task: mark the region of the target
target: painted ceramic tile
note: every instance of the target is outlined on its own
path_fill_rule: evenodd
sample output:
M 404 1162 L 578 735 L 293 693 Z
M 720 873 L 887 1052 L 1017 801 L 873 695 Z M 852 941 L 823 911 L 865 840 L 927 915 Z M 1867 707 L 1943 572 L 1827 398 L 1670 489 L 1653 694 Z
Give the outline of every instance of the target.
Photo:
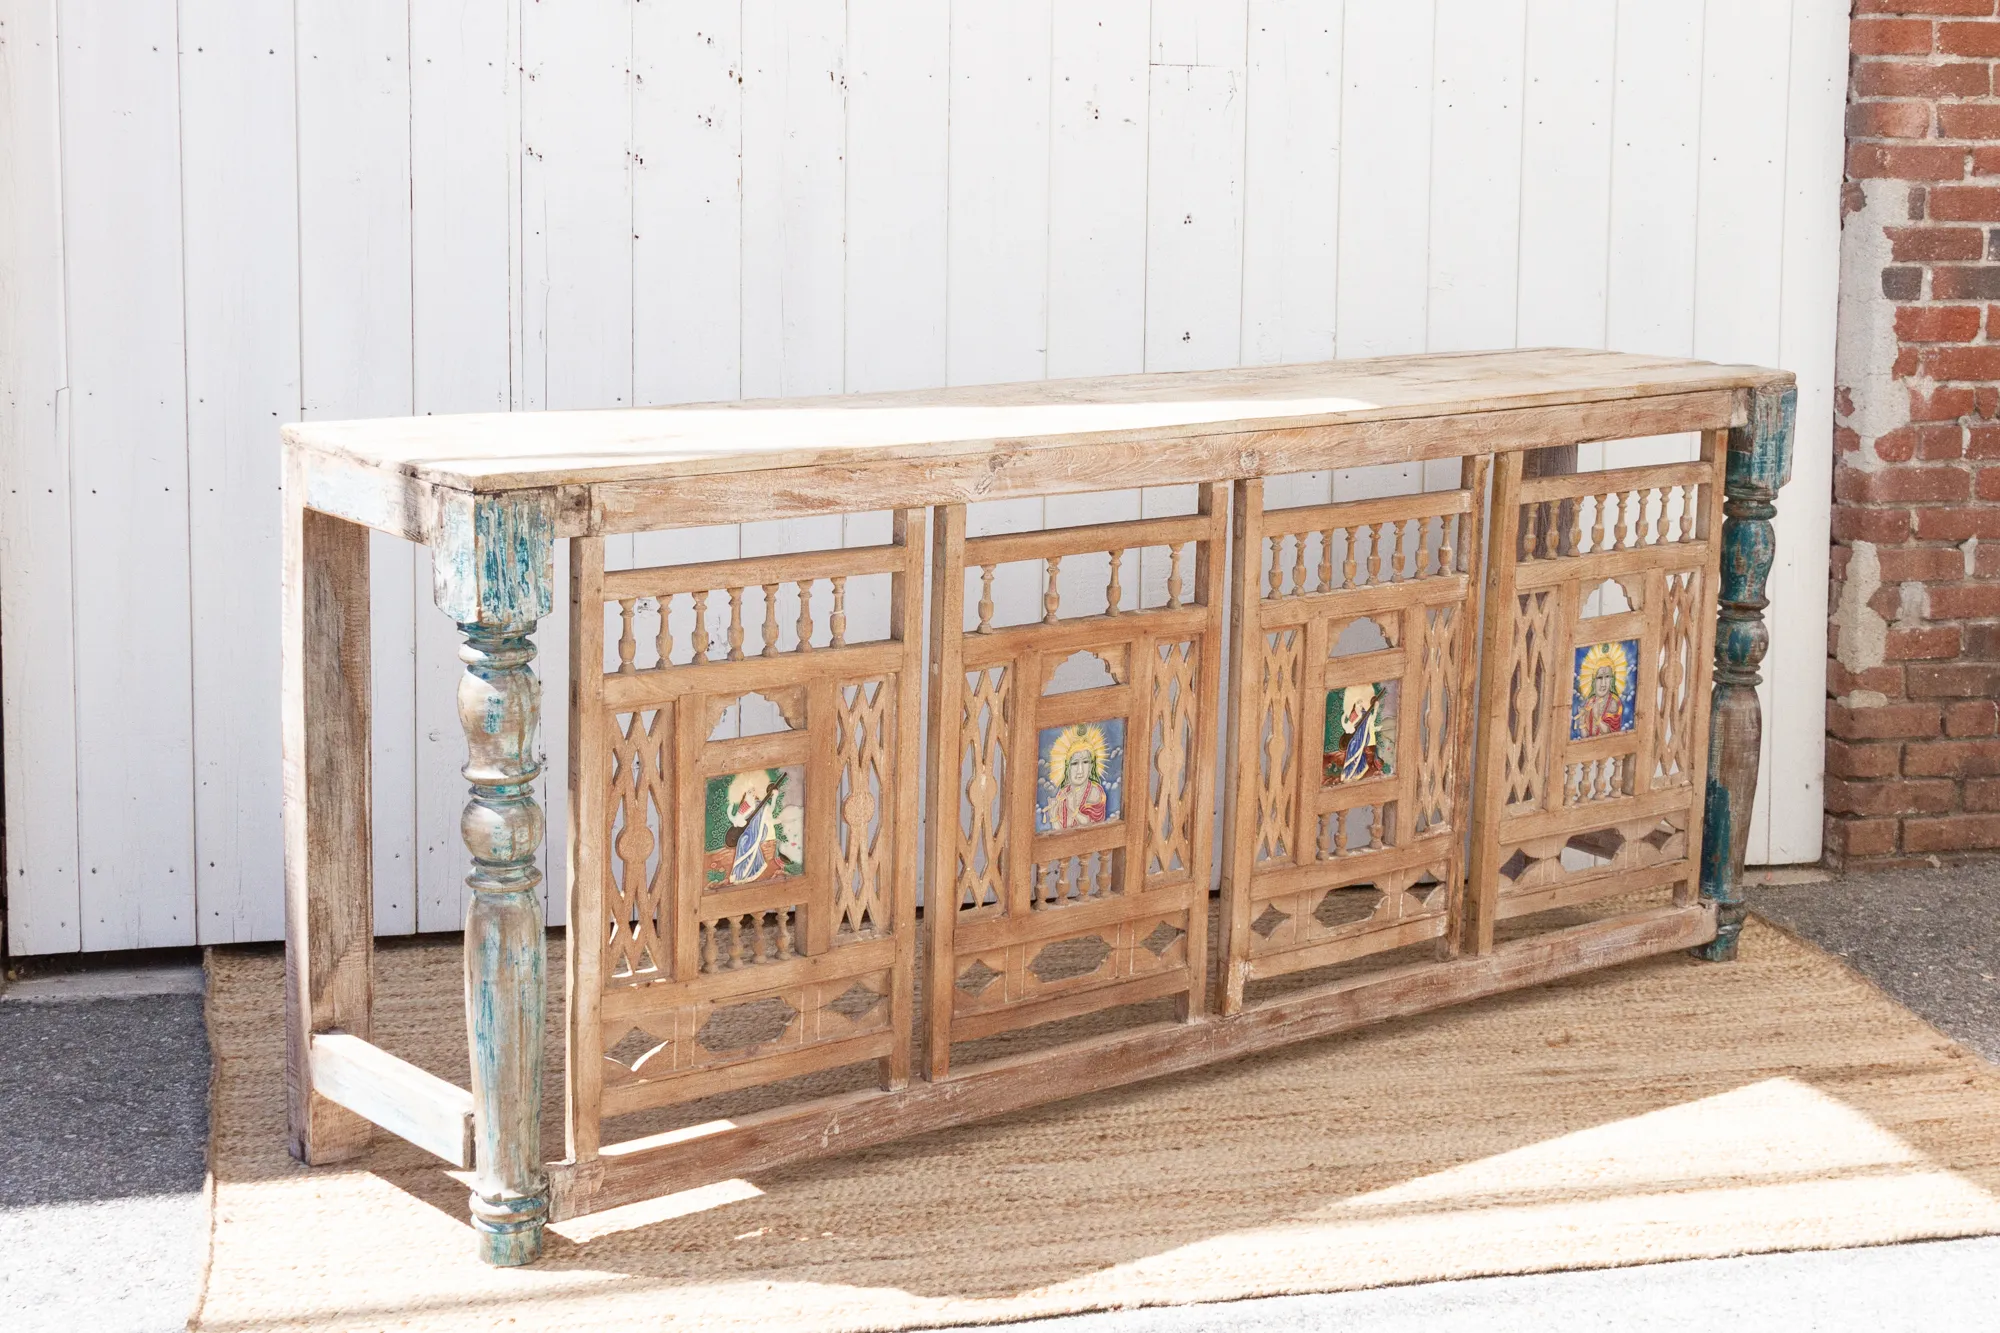
M 1632 639 L 1576 647 L 1572 688 L 1570 739 L 1583 740 L 1629 731 L 1634 729 L 1637 689 L 1638 640 Z
M 1125 723 L 1121 718 L 1042 730 L 1039 735 L 1039 772 L 1036 824 L 1038 833 L 1046 834 L 1110 822 L 1121 818 Z
M 711 886 L 751 884 L 801 874 L 803 867 L 803 768 L 795 767 L 756 769 L 709 778 L 706 786 L 705 829 L 706 883 Z
M 1323 784 L 1328 785 L 1394 774 L 1398 682 L 1376 682 L 1345 686 L 1327 691 L 1323 754 Z

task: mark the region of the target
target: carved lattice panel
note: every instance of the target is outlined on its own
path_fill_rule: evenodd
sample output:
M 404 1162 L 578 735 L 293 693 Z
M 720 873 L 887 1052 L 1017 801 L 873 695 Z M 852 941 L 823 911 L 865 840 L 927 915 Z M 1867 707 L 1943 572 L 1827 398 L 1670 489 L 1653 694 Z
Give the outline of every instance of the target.
M 672 918 L 671 902 L 664 903 L 665 923 L 663 927 L 659 850 L 663 842 L 662 831 L 672 816 L 672 705 L 645 712 L 628 713 L 612 718 L 611 769 L 608 798 L 610 857 L 606 866 L 605 889 L 609 917 L 605 964 L 610 975 L 623 978 L 658 975 L 671 963 L 667 944 Z
M 1225 1010 L 1241 1006 L 1247 982 L 1443 937 L 1466 825 L 1465 748 L 1472 693 L 1468 673 L 1479 563 L 1479 506 L 1488 462 L 1468 459 L 1458 490 L 1294 509 L 1265 509 L 1259 481 L 1240 485 L 1236 503 L 1235 731 L 1228 769 L 1231 791 L 1224 862 Z
M 929 910 L 928 1063 L 932 1078 L 948 1074 L 953 1043 L 1115 1006 L 1174 995 L 1190 1013 L 1201 1009 L 1211 825 L 1217 723 L 1213 683 L 1220 676 L 1220 581 L 1211 573 L 1226 535 L 1226 485 L 1211 485 L 1193 515 L 968 539 L 962 506 L 941 509 L 931 613 L 934 655 L 930 778 L 932 827 L 947 832 L 931 844 L 930 882 L 954 885 L 947 910 Z M 996 585 L 1033 580 L 1037 620 L 998 625 Z
M 959 702 L 962 798 L 952 879 L 957 887 L 957 904 L 964 919 L 998 915 L 1003 911 L 1008 849 L 1007 804 L 1003 799 L 1006 773 L 1006 741 L 1011 725 L 1009 704 L 1012 673 L 1002 664 L 973 672 Z
M 1702 461 L 1550 477 L 1525 478 L 1519 457 L 1504 458 L 1496 475 L 1489 602 L 1507 612 L 1490 626 L 1483 712 L 1487 761 L 1479 780 L 1472 888 L 1463 948 L 1489 948 L 1494 920 L 1625 894 L 1672 888 L 1676 901 L 1691 900 L 1701 835 L 1701 791 L 1693 779 L 1706 744 L 1707 662 L 1711 651 L 1716 550 L 1709 538 L 1710 509 L 1718 489 L 1720 445 L 1711 434 Z
M 917 717 L 908 705 L 920 665 L 925 512 L 899 511 L 888 545 L 606 572 L 600 542 L 577 542 L 572 670 L 577 683 L 572 800 L 576 821 L 571 898 L 571 1133 L 578 1153 L 594 1150 L 598 1119 L 844 1064 L 876 1060 L 887 1085 L 907 1079 L 912 1046 Z

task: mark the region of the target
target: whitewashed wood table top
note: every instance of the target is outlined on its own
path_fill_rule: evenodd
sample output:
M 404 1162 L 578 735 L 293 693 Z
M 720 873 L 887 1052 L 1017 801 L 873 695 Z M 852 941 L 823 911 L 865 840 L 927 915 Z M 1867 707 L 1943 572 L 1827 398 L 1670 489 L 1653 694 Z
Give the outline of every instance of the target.
M 282 436 L 294 448 L 435 485 L 474 492 L 706 475 L 904 458 L 942 458 L 1085 442 L 1122 443 L 1591 404 L 1610 404 L 1791 382 L 1791 374 L 1759 367 L 1583 349 L 1521 349 L 1058 380 L 868 394 L 602 410 L 468 414 L 292 424 Z

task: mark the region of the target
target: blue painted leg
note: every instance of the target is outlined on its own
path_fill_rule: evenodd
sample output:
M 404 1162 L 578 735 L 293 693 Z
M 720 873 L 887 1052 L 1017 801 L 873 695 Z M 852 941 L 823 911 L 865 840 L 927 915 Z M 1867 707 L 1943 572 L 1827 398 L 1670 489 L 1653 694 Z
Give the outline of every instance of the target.
M 1761 710 L 1755 691 L 1770 637 L 1764 621 L 1767 581 L 1774 555 L 1773 517 L 1777 490 L 1789 479 L 1797 392 L 1789 386 L 1754 391 L 1747 425 L 1730 431 L 1726 470 L 1719 595 L 1699 894 L 1718 908 L 1718 932 L 1714 941 L 1693 951 L 1711 962 L 1734 959 L 1745 912 L 1741 888 L 1748 834 L 1760 762 Z
M 533 790 L 540 771 L 540 684 L 531 666 L 536 650 L 529 636 L 552 606 L 553 496 L 543 492 L 512 492 L 494 496 L 450 495 L 444 501 L 434 559 L 437 604 L 459 622 L 464 638 L 457 709 L 467 738 L 470 799 L 461 818 L 461 834 L 472 859 L 465 938 L 465 981 L 476 1140 L 470 1213 L 484 1261 L 501 1267 L 528 1264 L 540 1257 L 550 1195 L 540 1152 L 546 1004 L 544 924 L 536 855 L 545 835 L 545 818 Z
M 466 987 L 476 1128 L 475 1184 L 470 1209 L 485 1261 L 507 1267 L 539 1258 L 547 1206 L 547 1186 L 540 1159 L 545 1007 L 545 943 L 536 854 L 546 826 L 532 786 L 538 776 L 539 684 L 530 666 L 535 650 L 525 631 L 495 631 L 468 624 L 461 656 L 468 666 L 459 691 L 460 714 L 469 740 L 470 759 L 464 771 L 473 792 L 462 819 L 463 837 L 473 857 L 466 936 Z

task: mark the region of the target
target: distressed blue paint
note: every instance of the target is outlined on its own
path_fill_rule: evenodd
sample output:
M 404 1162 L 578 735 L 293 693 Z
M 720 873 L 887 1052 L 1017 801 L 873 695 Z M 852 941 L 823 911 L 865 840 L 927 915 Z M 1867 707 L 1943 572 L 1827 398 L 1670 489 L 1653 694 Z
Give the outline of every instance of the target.
M 540 685 L 532 669 L 534 620 L 510 628 L 464 622 L 458 709 L 469 747 L 464 773 L 471 789 L 460 830 L 473 864 L 466 883 L 473 892 L 466 923 L 466 995 L 475 1125 L 475 1159 L 470 1210 L 484 1260 L 501 1267 L 531 1263 L 540 1255 L 549 1191 L 540 1156 L 544 1054 L 546 953 L 536 854 L 545 834 L 545 818 L 533 791 L 539 774 Z
M 550 614 L 553 607 L 554 494 L 543 489 L 480 495 L 453 491 L 442 498 L 433 548 L 435 599 L 439 608 L 458 622 L 512 628 L 531 625 Z
M 1700 878 L 1700 895 L 1717 906 L 1717 939 L 1693 952 L 1718 962 L 1734 958 L 1744 915 L 1741 881 L 1759 766 L 1762 716 L 1755 692 L 1770 637 L 1764 619 L 1768 575 L 1775 555 L 1775 492 L 1790 478 L 1797 391 L 1787 387 L 1753 391 L 1747 425 L 1731 431 L 1726 462 L 1717 623 Z

